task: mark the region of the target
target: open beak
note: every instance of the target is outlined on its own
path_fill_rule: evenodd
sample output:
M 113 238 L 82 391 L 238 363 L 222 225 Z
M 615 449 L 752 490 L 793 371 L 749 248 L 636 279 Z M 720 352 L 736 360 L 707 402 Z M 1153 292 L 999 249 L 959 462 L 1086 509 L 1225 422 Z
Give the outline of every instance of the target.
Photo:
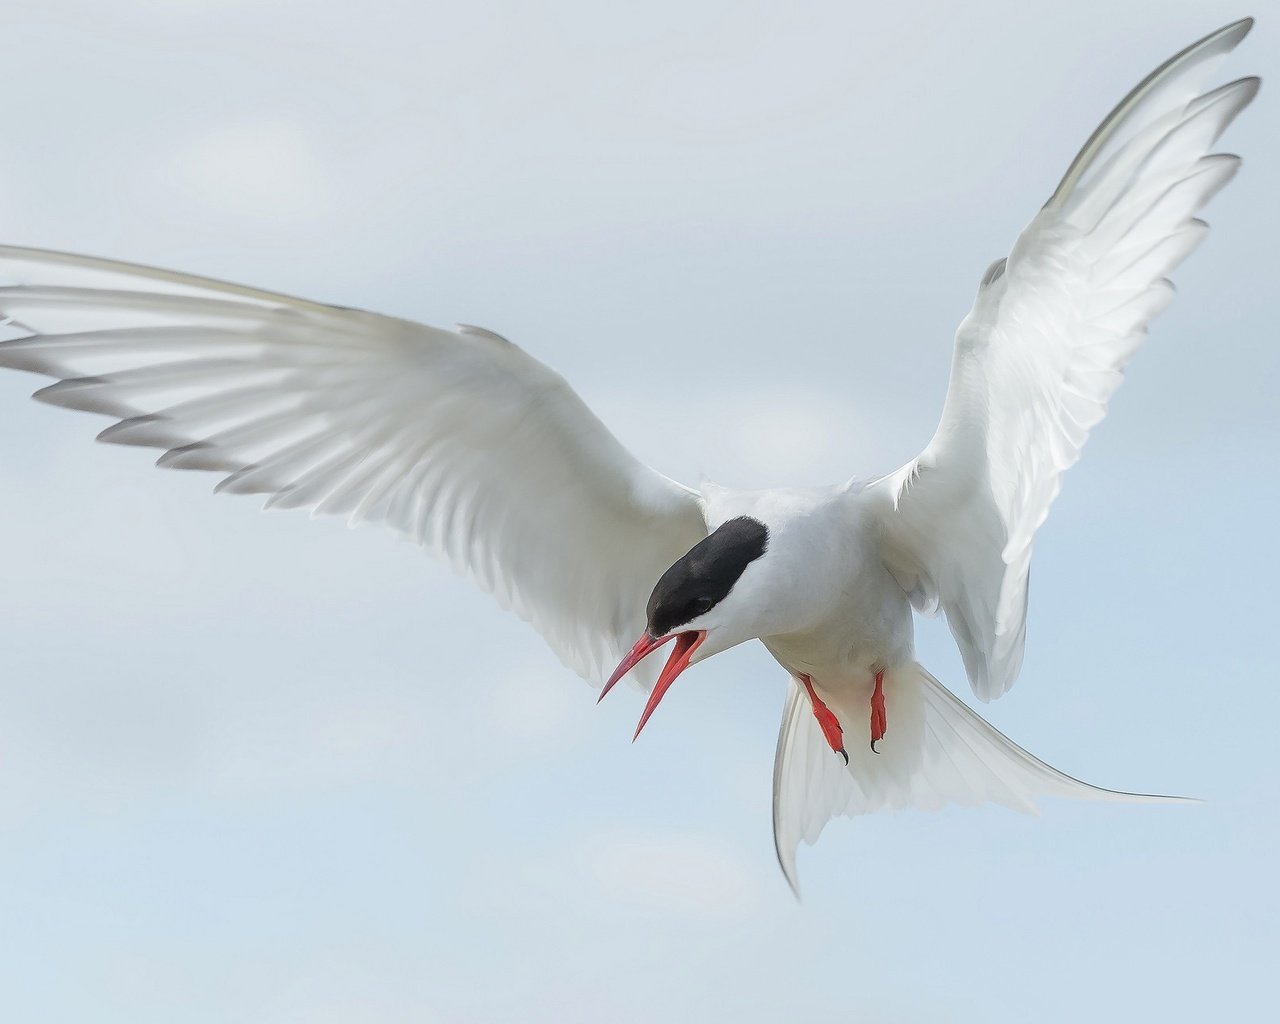
M 678 633 L 656 638 L 646 633 L 641 637 L 622 661 L 604 686 L 598 700 L 602 699 L 619 680 L 651 653 L 675 638 L 676 645 L 651 693 L 632 740 L 637 737 L 667 691 L 675 680 L 687 667 L 694 653 L 707 637 L 707 630 L 697 630 Z

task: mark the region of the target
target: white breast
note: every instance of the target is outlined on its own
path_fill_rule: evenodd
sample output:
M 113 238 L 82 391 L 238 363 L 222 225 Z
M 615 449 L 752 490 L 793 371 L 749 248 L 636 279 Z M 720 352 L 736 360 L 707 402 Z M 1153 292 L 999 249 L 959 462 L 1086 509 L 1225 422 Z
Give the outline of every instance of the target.
M 804 673 L 828 691 L 844 690 L 847 685 L 868 685 L 877 668 L 891 669 L 913 659 L 913 631 L 910 605 L 903 590 L 881 562 L 875 540 L 876 520 L 865 514 L 861 493 L 845 488 L 804 491 L 734 492 L 704 488 L 710 527 L 735 516 L 748 515 L 763 522 L 769 530 L 768 548 L 757 571 L 744 576 L 743 585 L 752 589 L 749 599 L 768 608 L 768 625 L 758 633 L 769 652 L 792 674 Z

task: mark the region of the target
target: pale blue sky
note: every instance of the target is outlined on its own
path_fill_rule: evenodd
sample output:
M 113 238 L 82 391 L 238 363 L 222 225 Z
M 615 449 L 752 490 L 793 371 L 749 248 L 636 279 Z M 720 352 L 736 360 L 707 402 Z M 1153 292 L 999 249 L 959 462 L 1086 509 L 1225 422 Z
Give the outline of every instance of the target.
M 1203 796 L 1202 807 L 1049 804 L 1039 820 L 996 809 L 886 815 L 837 823 L 799 860 L 807 901 L 797 906 L 774 863 L 767 805 L 784 676 L 760 648 L 746 645 L 688 673 L 633 747 L 638 695 L 623 690 L 602 705 L 522 625 L 412 547 L 208 494 L 213 479 L 154 471 L 143 453 L 89 444 L 101 422 L 26 402 L 33 378 L 0 377 L 0 1019 L 36 1022 L 611 1022 L 829 1019 L 877 1023 L 1262 1019 L 1273 1004 L 1280 915 L 1274 643 L 1277 481 L 1277 123 L 1271 83 L 1224 141 L 1246 163 L 1207 215 L 1214 226 L 1050 517 L 1037 545 L 1026 667 L 1015 691 L 983 714 L 1060 769 L 1101 785 Z M 989 260 L 1005 252 L 1101 116 L 1150 68 L 1193 39 L 1248 12 L 1264 16 L 1224 73 L 1276 75 L 1280 18 L 1217 1 L 962 4 L 551 3 L 49 2 L 7 20 L 0 106 L 0 234 L 7 241 L 135 259 L 445 324 L 460 320 L 497 329 L 564 373 L 635 452 L 671 476 L 736 484 L 819 483 L 893 468 L 932 432 L 945 386 L 952 334 Z M 967 698 L 960 662 L 942 625 L 920 627 L 920 660 Z

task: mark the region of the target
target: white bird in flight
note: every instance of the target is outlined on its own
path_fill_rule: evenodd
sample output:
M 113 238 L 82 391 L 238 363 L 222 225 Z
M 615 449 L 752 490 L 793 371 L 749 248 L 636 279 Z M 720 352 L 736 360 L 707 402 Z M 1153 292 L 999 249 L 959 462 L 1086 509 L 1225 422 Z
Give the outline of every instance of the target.
M 1161 799 L 1094 788 L 1050 768 L 987 724 L 914 660 L 912 611 L 945 614 L 976 696 L 989 702 L 1012 687 L 1022 662 L 1032 539 L 1154 317 L 1174 296 L 1167 276 L 1202 240 L 1208 226 L 1195 215 L 1236 173 L 1239 158 L 1209 151 L 1260 85 L 1250 77 L 1205 92 L 1206 78 L 1252 27 L 1248 18 L 1223 28 L 1177 54 L 1138 85 L 1095 131 L 1006 257 L 991 264 L 958 331 L 942 420 L 924 452 L 894 473 L 814 490 L 688 489 L 635 460 L 557 374 L 497 334 L 467 325 L 452 331 L 166 271 L 35 249 L 0 247 L 0 308 L 15 339 L 0 343 L 0 365 L 58 378 L 34 396 L 43 402 L 117 418 L 99 440 L 164 449 L 157 465 L 224 473 L 217 491 L 269 495 L 265 504 L 384 523 L 444 558 L 535 627 L 566 665 L 607 691 L 628 672 L 652 688 L 636 735 L 676 678 L 690 665 L 757 638 L 790 676 L 774 770 L 774 835 L 780 865 L 795 888 L 797 846 L 814 841 L 830 818 L 894 807 L 996 802 L 1033 811 L 1038 797 Z M 670 642 L 674 649 L 656 679 L 647 656 Z

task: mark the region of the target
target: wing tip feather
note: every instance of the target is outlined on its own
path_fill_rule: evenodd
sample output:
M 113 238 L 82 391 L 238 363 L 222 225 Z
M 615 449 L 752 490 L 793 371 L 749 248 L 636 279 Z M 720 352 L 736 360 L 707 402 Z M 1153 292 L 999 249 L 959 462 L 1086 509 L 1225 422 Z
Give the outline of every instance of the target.
M 104 443 L 131 446 L 154 447 L 158 445 L 153 439 L 138 439 L 130 435 L 140 428 L 164 422 L 167 418 L 158 414 L 143 414 L 122 420 L 105 428 L 96 435 L 95 440 Z
M 1140 105 L 1142 100 L 1163 81 L 1206 58 L 1227 53 L 1234 49 L 1253 28 L 1253 17 L 1246 17 L 1221 27 L 1189 45 L 1159 65 L 1130 91 L 1106 116 L 1075 157 L 1045 205 L 1046 209 L 1062 206 L 1110 138 Z

